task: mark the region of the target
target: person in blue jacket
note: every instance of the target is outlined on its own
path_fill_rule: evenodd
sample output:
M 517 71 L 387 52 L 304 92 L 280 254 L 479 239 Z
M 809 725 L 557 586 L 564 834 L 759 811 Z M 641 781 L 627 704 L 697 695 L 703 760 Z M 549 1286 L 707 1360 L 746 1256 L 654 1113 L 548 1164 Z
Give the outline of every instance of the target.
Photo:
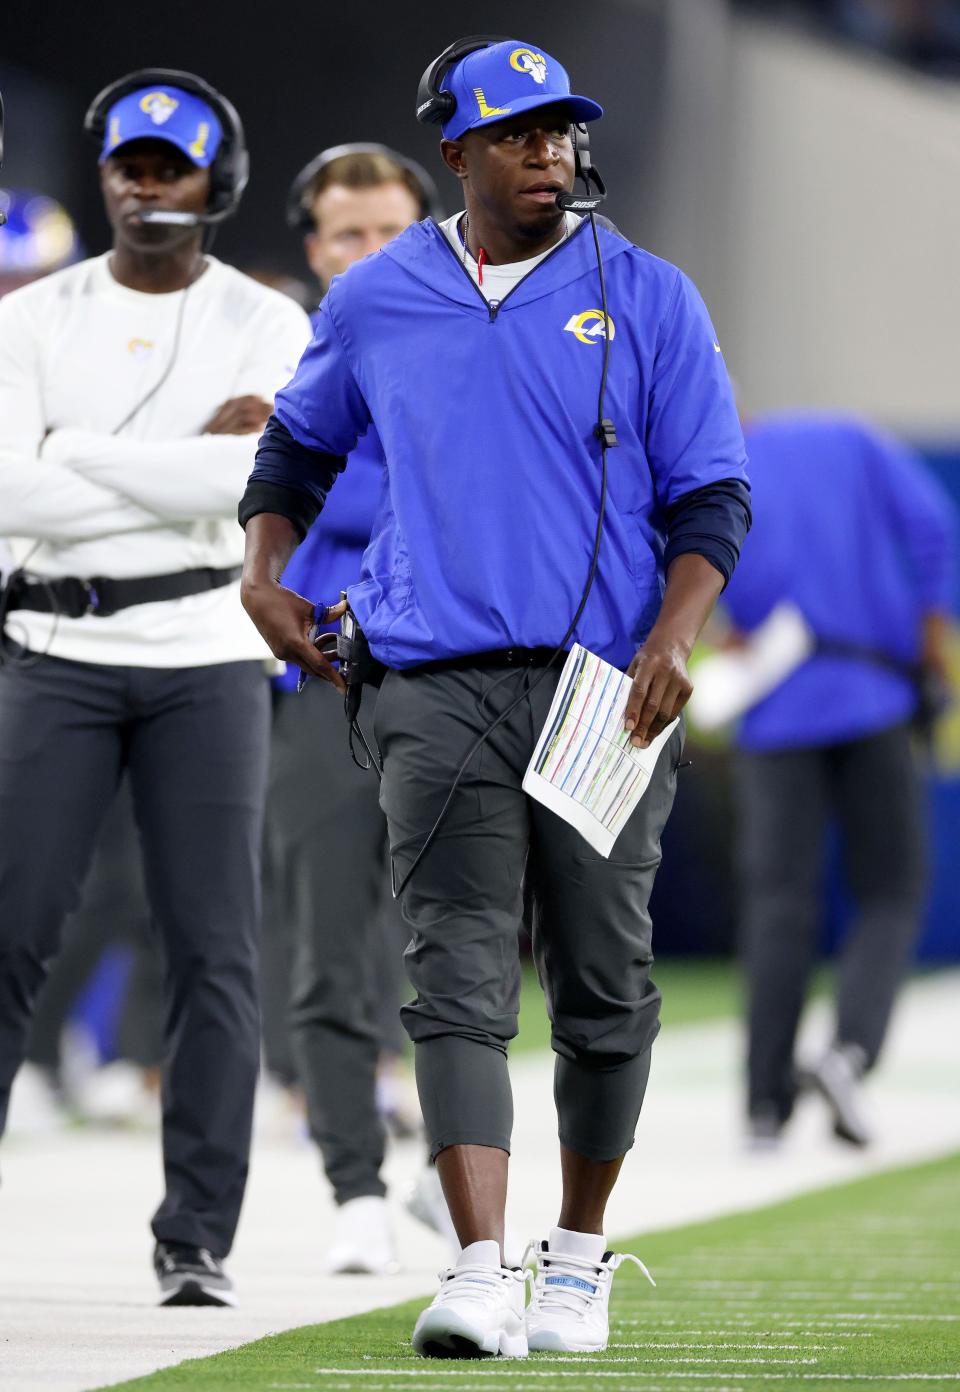
M 910 450 L 854 416 L 800 412 L 758 418 L 746 427 L 754 502 L 754 527 L 723 603 L 737 630 L 747 635 L 784 603 L 798 609 L 814 638 L 813 654 L 745 714 L 739 733 L 737 770 L 743 941 L 749 993 L 748 1103 L 750 1135 L 759 1144 L 775 1144 L 793 1108 L 800 1081 L 814 1086 L 828 1102 L 837 1136 L 853 1144 L 866 1145 L 872 1130 L 858 1081 L 877 1059 L 918 928 L 925 888 L 921 803 L 909 732 L 925 677 L 946 678 L 945 638 L 954 585 L 955 515 L 947 496 Z M 836 1032 L 829 1049 L 800 1076 L 794 1060 L 795 1034 L 817 954 L 822 906 L 821 884 L 827 827 L 832 818 L 840 824 L 847 884 L 856 913 L 839 958 Z
M 441 224 L 425 219 L 331 284 L 311 343 L 263 436 L 238 516 L 246 529 L 245 605 L 275 653 L 342 688 L 343 679 L 308 639 L 312 608 L 277 582 L 358 440 L 373 423 L 386 455 L 374 527 L 349 604 L 386 672 L 374 714 L 394 872 L 411 941 L 404 958 L 416 997 L 404 1010 L 428 1137 L 463 1251 L 414 1329 L 413 1347 L 428 1357 L 605 1347 L 610 1281 L 623 1256 L 606 1250 L 604 1207 L 634 1136 L 658 1026 L 659 994 L 650 978 L 651 924 L 647 909 L 683 739 L 677 726 L 609 859 L 598 856 L 569 824 L 523 793 L 521 783 L 559 679 L 556 648 L 579 642 L 633 677 L 624 723 L 635 746 L 646 746 L 679 715 L 692 690 L 685 660 L 732 569 L 750 518 L 743 440 L 719 344 L 700 296 L 682 272 L 561 205 L 579 163 L 574 124 L 601 116 L 598 103 L 572 93 L 565 69 L 539 48 L 514 40 L 473 39 L 451 46 L 424 73 L 419 115 L 442 119 L 441 158 L 461 182 L 466 210 Z M 537 1246 L 537 1286 L 525 1313 L 523 1272 L 503 1264 L 502 1246 L 512 1105 L 505 1053 L 518 1024 L 518 936 L 525 869 L 538 904 L 535 953 L 552 1023 L 563 1186 L 559 1223 Z M 602 449 L 597 415 L 612 420 L 618 447 Z M 602 532 L 593 575 L 604 473 L 608 484 Z
M 291 665 L 276 682 L 266 825 L 265 924 L 273 975 L 282 978 L 266 991 L 265 1038 L 269 1062 L 277 1076 L 296 1076 L 303 1088 L 311 1135 L 317 1142 L 338 1210 L 325 1265 L 328 1271 L 383 1275 L 397 1266 L 382 1170 L 385 1150 L 385 1121 L 378 1103 L 378 1061 L 386 1048 L 400 1049 L 395 1027 L 401 992 L 402 923 L 390 893 L 386 820 L 378 804 L 377 784 L 346 756 L 336 694 L 327 683 L 312 683 L 297 695 L 298 668 Z M 436 195 L 430 176 L 404 157 L 383 147 L 363 144 L 332 147 L 311 160 L 292 185 L 287 221 L 304 233 L 304 250 L 322 288 L 356 261 L 376 251 L 435 205 Z M 371 535 L 385 464 L 376 429 L 370 424 L 351 450 L 347 474 L 283 573 L 283 586 L 313 602 L 359 580 L 362 556 Z

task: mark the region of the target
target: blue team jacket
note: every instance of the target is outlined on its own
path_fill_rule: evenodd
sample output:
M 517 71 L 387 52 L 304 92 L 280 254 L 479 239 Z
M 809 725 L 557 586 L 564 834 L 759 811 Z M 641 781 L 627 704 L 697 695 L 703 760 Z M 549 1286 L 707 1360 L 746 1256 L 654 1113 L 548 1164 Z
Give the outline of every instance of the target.
M 737 626 L 749 632 L 780 602 L 790 601 L 800 609 L 818 640 L 850 643 L 882 653 L 908 665 L 918 660 L 923 612 L 949 609 L 953 598 L 954 510 L 951 501 L 914 455 L 895 440 L 855 419 L 836 415 L 801 413 L 774 416 L 751 423 L 746 432 L 751 471 L 753 527 L 722 601 Z M 746 749 L 762 751 L 836 743 L 879 732 L 909 718 L 916 706 L 916 691 L 909 678 L 876 662 L 826 654 L 813 656 L 744 717 L 738 741 Z
M 351 453 L 347 468 L 336 489 L 330 493 L 321 514 L 291 559 L 282 576 L 284 585 L 314 602 L 332 603 L 339 599 L 340 590 L 360 578 L 362 557 L 370 539 L 385 467 L 383 453 L 376 430 L 372 425 Z M 295 690 L 299 671 L 295 665 L 288 664 L 286 672 L 273 682 L 281 690 Z
M 276 399 L 276 416 L 301 445 L 346 457 L 373 421 L 386 458 L 371 539 L 349 599 L 376 656 L 392 668 L 509 646 L 555 645 L 562 638 L 578 605 L 587 575 L 599 507 L 600 451 L 594 434 L 602 354 L 598 275 L 592 236 L 586 220 L 496 306 L 488 306 L 438 226 L 429 220 L 411 227 L 385 248 L 334 279 L 321 307 L 316 332 L 292 380 Z M 663 510 L 694 489 L 725 479 L 746 480 L 744 447 L 728 379 L 712 325 L 694 285 L 678 270 L 601 227 L 612 337 L 605 414 L 615 422 L 620 447 L 610 451 L 607 513 L 598 575 L 575 638 L 614 664 L 625 667 L 657 617 L 663 591 Z M 266 451 L 258 460 L 250 480 L 304 486 L 321 499 L 334 478 L 297 480 Z

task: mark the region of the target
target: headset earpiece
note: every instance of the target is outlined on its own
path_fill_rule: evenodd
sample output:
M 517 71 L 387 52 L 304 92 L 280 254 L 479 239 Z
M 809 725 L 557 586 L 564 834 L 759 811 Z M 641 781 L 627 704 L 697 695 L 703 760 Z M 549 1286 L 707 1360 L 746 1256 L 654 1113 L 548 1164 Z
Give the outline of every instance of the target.
M 355 142 L 329 147 L 304 166 L 291 185 L 286 202 L 286 220 L 289 227 L 306 232 L 314 230 L 312 211 L 304 205 L 304 197 L 311 184 L 328 165 L 345 156 L 355 154 L 382 155 L 409 174 L 419 189 L 420 216 L 442 220 L 444 211 L 436 185 L 428 173 L 419 163 L 380 143 Z
M 441 90 L 441 83 L 451 67 L 471 53 L 507 40 L 502 36 L 478 35 L 460 39 L 451 44 L 427 66 L 420 80 L 417 96 L 416 119 L 423 124 L 443 124 L 456 111 L 456 98 L 449 92 Z
M 178 87 L 206 101 L 218 117 L 222 128 L 221 144 L 210 168 L 210 198 L 207 215 L 218 222 L 232 215 L 236 210 L 249 178 L 249 158 L 242 122 L 236 109 L 230 101 L 205 81 L 193 74 L 180 70 L 160 68 L 148 68 L 132 72 L 105 87 L 92 101 L 85 114 L 83 126 L 84 132 L 99 142 L 103 141 L 108 111 L 121 98 L 142 87 L 156 84 Z

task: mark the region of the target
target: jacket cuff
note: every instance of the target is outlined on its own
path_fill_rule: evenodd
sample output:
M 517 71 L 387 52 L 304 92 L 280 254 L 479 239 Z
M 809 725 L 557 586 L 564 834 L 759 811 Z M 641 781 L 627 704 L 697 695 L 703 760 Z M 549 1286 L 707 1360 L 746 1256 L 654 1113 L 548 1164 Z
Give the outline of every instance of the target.
M 314 498 L 309 494 L 300 490 L 265 481 L 253 481 L 248 484 L 238 507 L 238 522 L 243 529 L 254 515 L 268 512 L 286 517 L 297 531 L 299 543 L 303 541 L 320 511 Z

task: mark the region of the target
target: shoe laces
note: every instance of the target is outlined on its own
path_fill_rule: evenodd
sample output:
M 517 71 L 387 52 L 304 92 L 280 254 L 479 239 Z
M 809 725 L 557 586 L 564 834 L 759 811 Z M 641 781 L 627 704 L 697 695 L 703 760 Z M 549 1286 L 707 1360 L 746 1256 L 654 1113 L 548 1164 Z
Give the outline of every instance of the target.
M 572 1254 L 545 1251 L 530 1243 L 524 1258 L 525 1263 L 531 1254 L 536 1257 L 537 1267 L 532 1302 L 540 1312 L 566 1312 L 581 1316 L 585 1315 L 596 1302 L 603 1300 L 613 1274 L 627 1260 L 637 1266 L 652 1286 L 656 1284 L 649 1270 L 639 1258 L 629 1253 L 608 1254 L 599 1262 Z
M 532 1272 L 513 1268 L 494 1268 L 487 1265 L 470 1263 L 445 1269 L 439 1273 L 441 1286 L 438 1298 L 441 1302 L 456 1299 L 489 1306 L 502 1300 L 506 1283 L 519 1282 L 525 1284 L 533 1279 Z

